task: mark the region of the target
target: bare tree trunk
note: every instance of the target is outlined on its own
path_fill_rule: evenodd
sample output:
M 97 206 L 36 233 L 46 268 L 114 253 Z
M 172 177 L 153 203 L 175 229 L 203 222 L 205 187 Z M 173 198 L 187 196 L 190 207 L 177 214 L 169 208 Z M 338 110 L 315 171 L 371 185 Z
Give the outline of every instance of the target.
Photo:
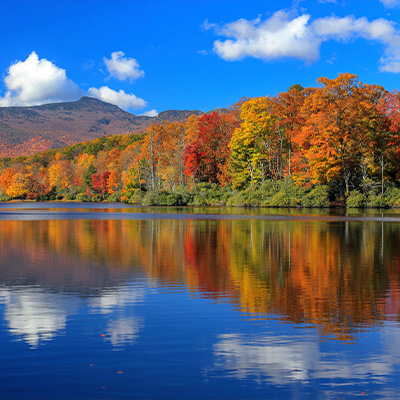
M 251 162 L 249 160 L 248 164 L 251 180 L 251 186 L 253 186 L 254 174 L 254 168 Z

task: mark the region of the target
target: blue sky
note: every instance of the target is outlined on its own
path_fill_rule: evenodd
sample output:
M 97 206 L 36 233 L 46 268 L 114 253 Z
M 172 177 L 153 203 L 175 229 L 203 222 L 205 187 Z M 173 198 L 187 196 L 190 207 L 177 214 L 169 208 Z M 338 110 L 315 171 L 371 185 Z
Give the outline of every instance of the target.
M 316 86 L 318 77 L 335 78 L 339 73 L 348 72 L 356 74 L 363 83 L 379 84 L 390 90 L 400 88 L 400 0 L 263 0 L 157 0 L 42 0 L 0 0 L 0 29 L 1 44 L 0 61 L 0 106 L 33 105 L 57 101 L 70 101 L 88 95 L 108 101 L 136 114 L 160 112 L 169 109 L 197 109 L 204 111 L 233 104 L 242 97 L 273 96 L 298 82 L 304 86 Z

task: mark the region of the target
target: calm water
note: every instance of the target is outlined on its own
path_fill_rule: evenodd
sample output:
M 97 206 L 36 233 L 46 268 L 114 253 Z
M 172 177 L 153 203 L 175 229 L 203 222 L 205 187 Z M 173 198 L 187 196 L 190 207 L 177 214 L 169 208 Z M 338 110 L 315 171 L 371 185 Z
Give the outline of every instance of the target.
M 253 210 L 206 208 L 146 208 L 113 205 L 0 203 L 0 399 L 360 399 L 400 399 L 400 212 L 379 212 Z

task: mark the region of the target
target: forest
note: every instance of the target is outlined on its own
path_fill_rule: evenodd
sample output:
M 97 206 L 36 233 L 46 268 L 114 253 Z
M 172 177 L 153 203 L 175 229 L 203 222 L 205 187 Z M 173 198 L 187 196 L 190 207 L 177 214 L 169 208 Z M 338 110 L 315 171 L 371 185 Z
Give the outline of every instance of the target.
M 224 112 L 211 112 L 201 116 L 191 115 L 184 121 L 151 124 L 143 134 L 125 134 L 105 137 L 59 149 L 42 152 L 32 156 L 0 159 L 0 200 L 32 200 L 41 201 L 62 200 L 122 202 L 149 205 L 208 205 L 294 207 L 395 207 L 400 205 L 400 94 L 396 91 L 389 92 L 379 85 L 362 84 L 356 75 L 345 73 L 334 79 L 319 78 L 317 87 L 304 88 L 298 83 L 274 97 L 243 98 Z

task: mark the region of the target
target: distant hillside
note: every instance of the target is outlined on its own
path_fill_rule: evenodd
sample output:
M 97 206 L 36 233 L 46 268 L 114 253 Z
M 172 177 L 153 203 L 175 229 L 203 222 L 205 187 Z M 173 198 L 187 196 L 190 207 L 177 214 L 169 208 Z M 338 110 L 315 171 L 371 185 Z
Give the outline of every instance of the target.
M 103 102 L 95 98 L 84 97 L 75 102 L 55 103 L 38 106 L 24 107 L 0 107 L 0 157 L 30 155 L 42 151 L 61 147 L 84 141 L 92 140 L 101 136 L 125 133 L 140 133 L 150 124 L 165 121 L 177 121 L 185 119 L 191 114 L 202 115 L 203 113 L 197 110 L 192 111 L 186 110 L 172 110 L 161 112 L 157 117 L 137 116 L 125 111 L 114 105 Z

